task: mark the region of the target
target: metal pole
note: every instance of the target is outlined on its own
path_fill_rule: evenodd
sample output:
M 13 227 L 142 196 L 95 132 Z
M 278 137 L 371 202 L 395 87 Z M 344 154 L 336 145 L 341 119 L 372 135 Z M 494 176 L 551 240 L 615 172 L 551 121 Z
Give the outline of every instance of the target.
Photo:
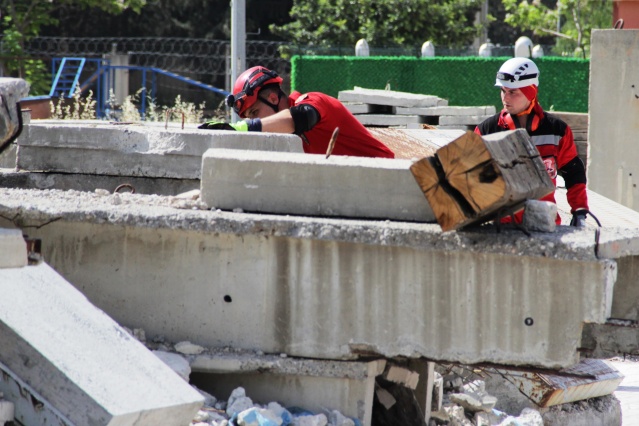
M 233 85 L 238 76 L 245 70 L 246 62 L 246 28 L 245 30 L 246 19 L 245 0 L 231 0 L 231 85 Z M 238 121 L 239 117 L 234 113 L 232 113 L 232 122 Z

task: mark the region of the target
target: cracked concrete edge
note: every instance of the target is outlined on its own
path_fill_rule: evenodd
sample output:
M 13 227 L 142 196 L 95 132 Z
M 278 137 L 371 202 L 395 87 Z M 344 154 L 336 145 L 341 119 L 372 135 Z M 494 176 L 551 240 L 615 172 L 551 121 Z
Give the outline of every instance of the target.
M 30 190 L 0 188 L 0 217 L 20 228 L 41 227 L 56 221 L 78 222 L 152 228 L 161 228 L 241 235 L 245 234 L 306 239 L 330 240 L 357 243 L 406 247 L 428 250 L 447 251 L 459 250 L 472 252 L 493 253 L 517 256 L 535 256 L 583 261 L 596 261 L 594 231 L 588 228 L 580 229 L 560 225 L 555 233 L 532 233 L 530 238 L 519 230 L 503 225 L 499 231 L 491 224 L 465 231 L 442 232 L 438 224 L 376 220 L 332 219 L 317 217 L 239 213 L 216 210 L 179 209 L 170 206 L 175 197 L 124 193 L 115 195 L 102 195 L 80 191 Z M 606 231 L 610 241 L 615 235 L 627 239 L 639 239 L 639 229 L 610 230 Z

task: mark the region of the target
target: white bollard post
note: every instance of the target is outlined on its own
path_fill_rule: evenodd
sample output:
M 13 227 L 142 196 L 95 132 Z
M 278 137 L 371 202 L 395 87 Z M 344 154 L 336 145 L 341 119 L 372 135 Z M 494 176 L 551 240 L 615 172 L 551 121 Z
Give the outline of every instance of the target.
M 543 57 L 544 55 L 544 51 L 542 46 L 540 45 L 535 45 L 532 50 L 532 57 L 535 58 Z
M 425 42 L 424 42 L 421 48 L 421 57 L 434 57 L 435 55 L 435 49 L 434 45 L 431 41 L 427 41 Z
M 531 39 L 525 36 L 520 36 L 517 40 L 515 44 L 515 52 L 514 57 L 523 57 L 530 58 L 532 55 L 532 47 L 533 45 Z
M 491 57 L 492 55 L 492 49 L 495 45 L 489 42 L 487 43 L 483 43 L 479 48 L 478 55 L 481 57 Z
M 365 39 L 361 39 L 357 41 L 355 48 L 355 52 L 356 56 L 359 56 L 368 57 L 370 53 L 369 49 L 369 45 Z

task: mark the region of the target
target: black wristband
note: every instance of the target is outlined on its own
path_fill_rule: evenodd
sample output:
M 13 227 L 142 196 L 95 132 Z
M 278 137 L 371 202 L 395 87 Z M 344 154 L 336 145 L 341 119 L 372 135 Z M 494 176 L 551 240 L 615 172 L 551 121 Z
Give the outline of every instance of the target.
M 262 123 L 260 119 L 258 118 L 254 118 L 256 119 L 250 119 L 246 120 L 248 127 L 248 131 L 257 132 L 261 132 L 262 130 Z

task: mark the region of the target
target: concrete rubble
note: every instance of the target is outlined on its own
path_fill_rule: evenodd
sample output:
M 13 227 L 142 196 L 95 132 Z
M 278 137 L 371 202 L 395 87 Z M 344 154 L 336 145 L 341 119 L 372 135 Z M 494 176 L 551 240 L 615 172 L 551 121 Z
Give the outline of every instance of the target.
M 1 385 L 0 416 L 19 418 L 35 410 L 19 400 L 20 390 L 27 388 L 45 407 L 31 424 L 44 424 L 60 418 L 82 425 L 91 413 L 126 424 L 138 409 L 176 414 L 176 424 L 207 425 L 381 426 L 384 417 L 404 410 L 415 425 L 456 424 L 491 425 L 593 424 L 619 425 L 622 419 L 618 403 L 610 394 L 620 376 L 612 372 L 598 393 L 587 382 L 577 400 L 563 397 L 556 407 L 541 407 L 532 393 L 516 403 L 497 389 L 530 386 L 498 377 L 465 375 L 462 370 L 487 371 L 482 365 L 549 371 L 564 370 L 579 364 L 581 349 L 597 351 L 606 335 L 594 333 L 584 340 L 581 331 L 615 317 L 637 320 L 631 304 L 639 298 L 632 273 L 639 258 L 639 215 L 591 192 L 591 209 L 608 206 L 612 225 L 534 230 L 532 239 L 517 229 L 489 225 L 467 231 L 442 233 L 413 181 L 415 194 L 401 194 L 411 160 L 434 150 L 495 111 L 489 107 L 451 107 L 439 97 L 358 88 L 340 93 L 340 99 L 370 119 L 390 114 L 399 121 L 368 124 L 406 127 L 404 137 L 417 141 L 394 160 L 333 158 L 313 159 L 303 154 L 299 140 L 293 135 L 257 135 L 135 125 L 120 126 L 48 121 L 28 123 L 16 145 L 15 169 L 0 174 L 0 247 L 3 253 L 0 286 L 15 285 L 24 274 L 61 275 L 33 281 L 61 287 L 73 282 L 75 299 L 81 294 L 87 307 L 107 314 L 100 320 L 111 325 L 111 347 L 138 342 L 139 372 L 151 365 L 173 370 L 166 378 L 172 389 L 157 389 L 158 406 L 136 400 L 138 383 L 129 385 L 131 410 L 125 413 L 91 402 L 91 392 L 57 395 L 23 365 L 14 353 L 0 350 Z M 16 333 L 15 298 L 0 306 L 0 328 L 22 353 L 40 357 L 39 343 L 55 337 Z M 312 201 L 291 203 L 286 192 L 304 191 L 326 178 L 324 193 L 312 194 Z M 32 245 L 24 253 L 22 231 L 29 241 L 39 241 L 45 262 L 32 265 Z M 64 365 L 50 366 L 40 363 L 63 381 L 76 373 Z M 374 197 L 382 193 L 410 201 L 394 217 L 397 201 Z M 413 131 L 437 124 L 426 143 Z M 301 184 L 277 192 L 277 177 Z M 259 196 L 233 199 L 235 192 L 253 193 L 260 188 Z M 565 222 L 570 210 L 559 200 L 558 210 Z M 381 187 L 373 178 L 381 170 L 388 172 Z M 171 394 L 178 407 L 167 408 L 164 398 Z M 120 324 L 134 326 L 124 338 Z M 269 184 L 272 190 L 266 201 L 260 198 Z M 110 391 L 123 385 L 104 381 Z M 11 155 L 4 155 L 0 164 L 11 164 Z M 366 205 L 366 209 L 348 210 L 349 205 Z M 541 221 L 552 214 L 541 208 Z M 247 176 L 230 175 L 241 168 Z M 136 187 L 151 195 L 132 193 Z M 441 370 L 449 362 L 458 367 Z
M 20 100 L 28 95 L 29 85 L 25 80 L 18 78 L 14 78 L 0 77 L 0 152 L 4 150 L 20 133 L 22 129 L 22 113 L 19 106 Z

